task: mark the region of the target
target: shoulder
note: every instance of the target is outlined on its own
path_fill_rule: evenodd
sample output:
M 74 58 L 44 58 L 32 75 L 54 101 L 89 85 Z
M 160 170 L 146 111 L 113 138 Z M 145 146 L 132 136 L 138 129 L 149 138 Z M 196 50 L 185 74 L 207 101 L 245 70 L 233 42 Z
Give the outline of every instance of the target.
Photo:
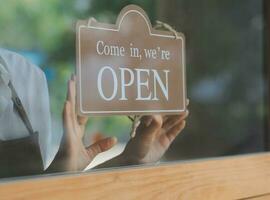
M 44 72 L 37 66 L 32 63 L 27 59 L 21 55 L 17 53 L 4 49 L 0 48 L 0 55 L 4 61 L 8 70 L 10 74 L 12 79 L 18 76 L 23 77 L 36 76 L 34 77 L 44 79 L 45 77 Z

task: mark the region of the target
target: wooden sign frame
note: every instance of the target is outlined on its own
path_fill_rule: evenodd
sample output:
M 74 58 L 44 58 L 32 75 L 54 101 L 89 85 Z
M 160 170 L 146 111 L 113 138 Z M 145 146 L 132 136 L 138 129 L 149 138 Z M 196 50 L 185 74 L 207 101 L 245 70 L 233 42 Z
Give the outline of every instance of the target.
M 76 110 L 79 115 L 146 115 L 158 113 L 167 114 L 178 114 L 186 111 L 186 101 L 187 97 L 186 86 L 185 51 L 185 36 L 181 33 L 154 29 L 145 11 L 136 5 L 128 5 L 122 9 L 117 18 L 116 24 L 110 24 L 100 23 L 94 20 L 78 20 L 76 27 L 76 84 L 78 93 L 76 96 Z M 114 50 L 120 48 L 125 53 L 114 55 L 106 55 L 99 50 L 98 46 L 108 47 L 112 46 Z M 165 72 L 166 80 L 164 80 L 166 87 L 166 94 L 164 97 L 164 90 L 159 90 L 156 88 L 162 88 L 161 85 L 155 84 L 157 75 L 160 79 L 158 72 Z M 155 58 L 146 56 L 145 50 L 150 50 L 155 52 Z M 138 57 L 132 55 L 132 49 L 140 52 Z M 167 60 L 162 56 L 165 52 L 169 53 Z M 105 79 L 100 81 L 100 74 L 104 74 Z M 139 86 L 137 78 L 144 79 Z M 148 77 L 152 77 L 153 81 L 148 81 Z M 125 79 L 125 87 L 122 85 Z M 125 90 L 123 96 L 123 87 Z M 141 95 L 137 94 L 139 90 Z M 149 99 L 149 95 L 153 97 Z M 131 79 L 133 80 L 131 85 Z

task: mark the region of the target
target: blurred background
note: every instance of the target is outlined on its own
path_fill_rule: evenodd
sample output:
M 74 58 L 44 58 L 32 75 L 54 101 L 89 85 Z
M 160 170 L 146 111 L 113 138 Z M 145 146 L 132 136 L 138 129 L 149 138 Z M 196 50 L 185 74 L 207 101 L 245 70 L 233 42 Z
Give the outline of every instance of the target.
M 264 106 L 265 89 L 264 85 L 263 38 L 264 29 L 263 0 L 228 0 L 224 1 L 216 0 L 147 0 L 45 0 L 0 0 L 1 4 L 0 11 L 0 46 L 19 53 L 26 57 L 42 69 L 45 73 L 48 80 L 52 115 L 55 132 L 62 132 L 61 121 L 61 115 L 66 93 L 67 80 L 75 70 L 75 24 L 78 19 L 87 19 L 94 16 L 99 22 L 115 23 L 118 14 L 123 7 L 129 4 L 135 4 L 140 6 L 147 12 L 152 23 L 155 24 L 155 20 L 159 20 L 169 24 L 178 31 L 184 33 L 186 37 L 187 59 L 187 89 L 190 102 L 189 108 L 190 112 L 186 128 L 173 144 L 165 156 L 163 161 L 219 156 L 264 151 L 265 128 L 264 123 L 266 113 Z M 125 116 L 116 116 L 112 117 L 95 117 L 90 119 L 86 130 L 85 143 L 88 144 L 107 135 L 113 135 L 118 137 L 122 145 L 120 150 L 129 137 L 132 122 Z

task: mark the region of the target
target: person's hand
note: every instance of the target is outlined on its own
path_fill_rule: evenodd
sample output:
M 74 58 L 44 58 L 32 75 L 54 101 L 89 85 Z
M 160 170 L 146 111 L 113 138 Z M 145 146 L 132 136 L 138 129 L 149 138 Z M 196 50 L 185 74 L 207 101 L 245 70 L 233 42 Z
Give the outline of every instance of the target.
M 107 150 L 111 148 L 115 145 L 117 141 L 115 137 L 111 138 L 111 137 L 103 139 L 93 144 L 88 147 L 85 147 L 82 140 L 84 135 L 85 129 L 88 119 L 88 117 L 82 117 L 77 115 L 75 111 L 75 94 L 76 90 L 74 77 L 73 75 L 70 81 L 69 79 L 68 86 L 68 92 L 66 101 L 64 106 L 63 115 L 63 124 L 64 128 L 63 143 L 61 147 L 61 150 L 64 156 L 62 166 L 65 170 L 70 171 L 74 171 L 83 170 L 94 158 L 98 154 Z
M 130 139 L 125 148 L 123 152 L 119 155 L 97 166 L 96 168 L 116 167 L 137 164 L 153 163 L 159 161 L 174 140 L 181 132 L 184 128 L 186 124 L 185 120 L 188 115 L 188 109 L 184 113 L 177 115 L 173 115 L 163 116 L 159 115 L 145 116 L 141 119 L 141 122 L 136 131 L 135 137 Z M 189 103 L 187 99 L 187 105 Z
M 180 115 L 164 116 L 159 115 L 147 116 L 143 117 L 134 137 L 128 143 L 124 151 L 120 156 L 122 162 L 126 164 L 140 164 L 151 163 L 159 161 L 174 140 L 177 136 L 184 128 L 186 123 L 185 119 L 188 115 L 188 111 Z

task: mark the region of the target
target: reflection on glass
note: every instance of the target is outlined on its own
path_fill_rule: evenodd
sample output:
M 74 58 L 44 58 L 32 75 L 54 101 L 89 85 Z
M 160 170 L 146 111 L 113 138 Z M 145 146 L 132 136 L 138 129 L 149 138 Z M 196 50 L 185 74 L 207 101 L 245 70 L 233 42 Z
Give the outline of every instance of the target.
M 166 152 L 161 161 L 219 156 L 264 151 L 264 94 L 265 90 L 263 76 L 263 14 L 262 1 L 240 1 L 236 2 L 232 0 L 222 2 L 186 0 L 172 0 L 170 4 L 165 1 L 146 1 L 112 2 L 96 0 L 58 1 L 23 1 L 7 1 L 5 7 L 0 7 L 0 25 L 2 29 L 0 36 L 1 75 L 0 88 L 0 152 L 1 157 L 0 168 L 0 177 L 6 177 L 66 171 L 82 170 L 90 163 L 88 169 L 95 167 L 113 167 L 134 164 L 153 163 Z M 154 143 L 149 154 L 138 161 L 133 155 L 140 155 L 142 139 L 130 142 L 125 151 L 125 157 L 121 153 L 130 139 L 131 123 L 127 116 L 103 117 L 91 117 L 85 125 L 85 135 L 83 128 L 86 119 L 80 119 L 74 123 L 76 116 L 72 115 L 72 95 L 75 95 L 74 84 L 72 80 L 67 83 L 74 70 L 75 62 L 75 35 L 73 25 L 77 19 L 85 19 L 92 15 L 102 22 L 114 23 L 120 10 L 129 3 L 139 4 L 148 14 L 151 20 L 161 20 L 171 25 L 177 30 L 185 34 L 187 42 L 187 82 L 188 96 L 190 100 L 189 111 L 190 115 L 187 120 L 187 126 L 175 140 L 167 151 L 167 144 L 162 148 L 159 143 Z M 31 130 L 23 121 L 15 108 L 12 99 L 12 92 L 7 80 L 11 80 L 23 104 L 33 130 L 40 133 L 29 137 Z M 104 150 L 115 143 L 115 138 L 106 140 L 107 137 L 118 137 L 118 142 L 112 149 L 97 156 L 92 160 L 94 152 L 83 151 L 82 155 L 79 147 L 87 146 L 102 141 L 108 145 Z M 71 120 L 70 126 L 64 128 L 71 130 L 69 134 L 78 133 L 75 137 L 62 140 L 63 127 L 62 112 L 65 109 L 64 122 Z M 160 132 L 166 132 L 170 124 L 164 122 Z M 170 122 L 173 118 L 162 117 L 164 121 Z M 146 129 L 141 130 L 141 135 L 145 135 L 143 131 L 150 130 Z M 6 75 L 5 70 L 9 71 L 10 77 Z M 65 103 L 67 95 L 70 103 Z M 76 149 L 76 151 L 66 151 L 66 149 Z M 77 159 L 75 162 L 67 157 Z M 30 64 L 25 58 L 36 65 Z M 108 7 L 108 2 L 114 6 Z M 147 117 L 144 122 L 148 124 Z

